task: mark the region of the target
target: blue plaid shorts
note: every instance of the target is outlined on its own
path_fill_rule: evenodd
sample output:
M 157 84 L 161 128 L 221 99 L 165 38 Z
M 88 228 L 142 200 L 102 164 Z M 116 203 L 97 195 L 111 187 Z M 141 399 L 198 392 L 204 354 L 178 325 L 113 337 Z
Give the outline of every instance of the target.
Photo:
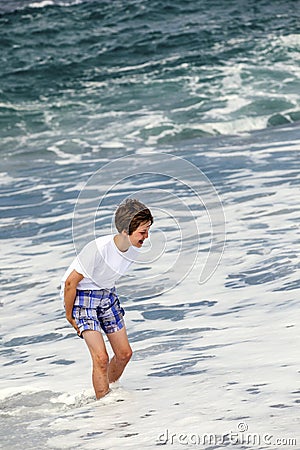
M 110 290 L 105 289 L 97 290 L 77 290 L 73 310 L 73 316 L 80 330 L 80 337 L 82 337 L 82 331 L 89 330 L 101 331 L 101 329 L 107 334 L 121 330 L 125 325 L 123 317 L 125 313 L 124 309 L 120 306 L 120 302 L 114 287 Z

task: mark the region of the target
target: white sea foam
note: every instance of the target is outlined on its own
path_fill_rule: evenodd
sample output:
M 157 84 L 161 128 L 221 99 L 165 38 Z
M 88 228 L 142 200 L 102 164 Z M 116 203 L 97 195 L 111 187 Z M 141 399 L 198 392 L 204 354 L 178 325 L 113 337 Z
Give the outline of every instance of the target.
M 43 8 L 47 6 L 51 6 L 55 4 L 56 3 L 52 0 L 43 0 L 45 1 L 35 2 L 31 3 L 29 6 L 29 7 L 34 8 Z
M 212 151 L 191 143 L 194 158 L 209 157 L 210 161 L 221 160 L 231 170 L 222 176 L 221 196 L 227 220 L 227 244 L 223 258 L 213 278 L 201 287 L 198 281 L 203 252 L 208 242 L 205 237 L 201 242 L 199 259 L 187 278 L 173 290 L 155 298 L 149 291 L 148 298 L 124 301 L 127 327 L 134 354 L 119 385 L 112 386 L 112 392 L 98 403 L 93 397 L 90 358 L 83 341 L 78 338 L 66 322 L 58 295 L 59 277 L 73 256 L 72 241 L 65 242 L 50 233 L 33 242 L 33 236 L 3 243 L 2 256 L 10 270 L 4 302 L 1 328 L 3 345 L 0 390 L 3 424 L 11 428 L 18 421 L 24 443 L 32 449 L 36 438 L 43 448 L 71 449 L 78 445 L 85 450 L 104 448 L 113 450 L 118 447 L 153 449 L 165 439 L 173 439 L 175 449 L 179 434 L 226 434 L 239 431 L 238 427 L 243 421 L 249 428 L 249 433 L 272 434 L 276 437 L 294 437 L 298 422 L 296 405 L 297 339 L 296 315 L 299 251 L 297 215 L 298 194 L 293 165 L 300 147 L 292 127 L 283 129 L 271 143 L 264 133 L 250 138 L 216 141 Z M 137 290 L 143 287 L 143 279 L 137 270 L 119 284 L 120 295 L 133 285 Z M 169 189 L 168 180 L 146 180 L 143 189 Z M 49 225 L 70 217 L 70 212 L 56 216 L 54 211 L 48 218 Z M 171 246 L 176 243 L 176 230 L 169 226 L 166 235 Z M 260 169 L 276 160 L 288 165 L 284 169 L 274 163 L 269 171 Z M 32 195 L 34 188 L 20 186 L 20 193 Z M 152 270 L 162 273 L 168 266 L 168 260 Z M 5 431 L 3 444 L 11 445 L 11 436 Z M 48 222 L 44 216 L 33 220 L 41 226 Z M 70 202 L 74 191 L 71 184 L 66 191 Z M 144 149 L 143 154 L 151 163 L 151 154 Z M 183 263 L 186 268 L 190 263 L 190 252 Z M 157 206 L 166 208 L 163 197 Z M 204 222 L 199 220 L 200 230 L 205 230 Z M 17 326 L 11 327 L 11 316 Z M 233 167 L 242 159 L 241 166 Z
M 34 8 L 44 8 L 48 6 L 63 6 L 65 7 L 77 5 L 82 3 L 87 0 L 71 0 L 67 1 L 61 0 L 44 0 L 37 2 L 33 2 L 28 5 L 29 7 Z

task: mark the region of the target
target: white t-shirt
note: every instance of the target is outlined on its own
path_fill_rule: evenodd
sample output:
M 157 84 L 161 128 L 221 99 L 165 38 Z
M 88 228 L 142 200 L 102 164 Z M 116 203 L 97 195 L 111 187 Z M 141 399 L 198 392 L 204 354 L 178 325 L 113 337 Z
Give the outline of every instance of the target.
M 75 270 L 85 277 L 77 284 L 77 289 L 82 290 L 89 290 L 110 289 L 114 287 L 117 280 L 128 270 L 132 263 L 138 259 L 139 253 L 138 249 L 132 246 L 125 252 L 121 252 L 117 247 L 114 241 L 114 235 L 107 235 L 96 239 L 87 244 L 73 261 L 65 273 L 62 279 L 62 288 L 70 273 Z

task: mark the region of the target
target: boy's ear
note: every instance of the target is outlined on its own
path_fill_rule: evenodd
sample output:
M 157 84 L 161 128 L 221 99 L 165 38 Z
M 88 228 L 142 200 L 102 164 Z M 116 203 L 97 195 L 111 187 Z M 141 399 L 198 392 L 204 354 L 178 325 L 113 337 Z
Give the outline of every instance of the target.
M 120 233 L 123 234 L 124 236 L 128 236 L 129 234 L 125 229 Z

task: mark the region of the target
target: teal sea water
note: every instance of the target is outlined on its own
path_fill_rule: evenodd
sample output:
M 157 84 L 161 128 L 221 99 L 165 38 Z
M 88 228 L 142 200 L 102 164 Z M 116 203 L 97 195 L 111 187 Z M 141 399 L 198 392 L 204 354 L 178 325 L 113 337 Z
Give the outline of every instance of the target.
M 0 90 L 1 222 L 0 226 L 2 293 L 0 301 L 0 419 L 0 449 L 115 449 L 120 447 L 153 449 L 162 444 L 169 448 L 238 449 L 299 448 L 298 324 L 299 268 L 300 44 L 300 1 L 247 1 L 46 0 L 0 1 Z M 129 194 L 146 199 L 156 216 L 150 242 L 145 248 L 144 259 L 118 286 L 134 355 L 120 383 L 103 402 L 94 402 L 91 388 L 89 357 L 82 341 L 76 338 L 66 323 L 59 295 L 60 278 L 78 248 L 73 235 L 87 237 L 91 217 L 98 235 L 111 231 L 111 216 L 117 204 Z M 212 237 L 206 206 L 215 218 L 220 205 L 226 221 L 226 246 L 221 260 L 206 283 L 199 284 L 199 274 L 212 242 L 212 252 L 218 253 L 224 235 L 220 226 Z M 186 164 L 174 165 L 174 158 L 183 158 L 208 179 L 199 177 Z M 72 231 L 73 210 L 79 204 L 78 221 Z M 204 442 L 203 433 L 215 435 L 214 442 Z M 200 189 L 205 205 L 198 200 L 196 188 Z M 85 195 L 78 204 L 77 198 L 83 188 Z M 230 433 L 239 433 L 237 444 Z M 94 173 L 93 184 L 85 185 Z

